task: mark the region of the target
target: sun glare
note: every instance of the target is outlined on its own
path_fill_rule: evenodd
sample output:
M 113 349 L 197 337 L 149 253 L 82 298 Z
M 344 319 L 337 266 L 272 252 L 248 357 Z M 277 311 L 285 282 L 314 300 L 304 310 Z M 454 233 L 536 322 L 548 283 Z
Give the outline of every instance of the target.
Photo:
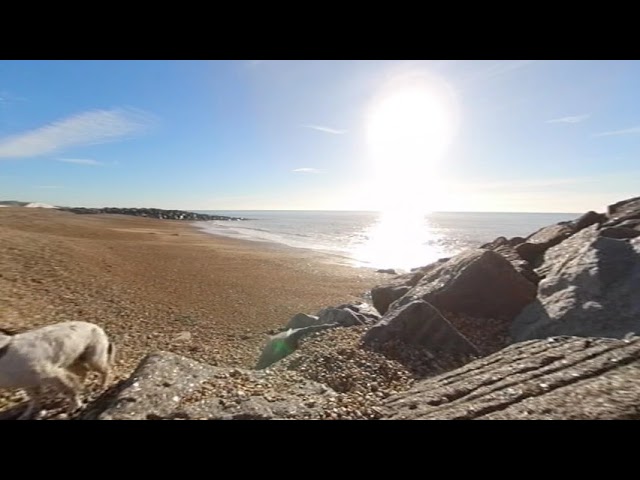
M 415 208 L 419 206 L 422 211 L 429 211 L 431 206 L 426 204 L 429 199 L 424 195 L 427 187 L 437 176 L 437 168 L 441 162 L 454 134 L 456 108 L 451 89 L 443 81 L 424 77 L 394 80 L 373 103 L 368 117 L 367 130 L 367 140 L 376 182 L 389 196 L 400 195 Z M 382 210 L 392 210 L 397 207 L 391 204 L 385 206 Z

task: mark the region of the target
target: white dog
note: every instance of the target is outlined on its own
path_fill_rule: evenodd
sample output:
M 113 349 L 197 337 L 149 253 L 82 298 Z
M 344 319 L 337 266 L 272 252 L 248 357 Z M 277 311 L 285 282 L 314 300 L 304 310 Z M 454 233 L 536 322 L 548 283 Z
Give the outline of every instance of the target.
M 75 409 L 82 407 L 78 396 L 87 373 L 93 370 L 101 374 L 101 388 L 105 387 L 109 381 L 111 368 L 115 357 L 115 349 L 102 328 L 92 323 L 76 321 L 71 321 L 52 325 L 14 335 L 7 335 L 0 333 L 0 388 L 24 388 L 29 395 L 30 403 L 19 419 L 29 418 L 40 405 L 43 387 L 51 386 L 65 394 Z

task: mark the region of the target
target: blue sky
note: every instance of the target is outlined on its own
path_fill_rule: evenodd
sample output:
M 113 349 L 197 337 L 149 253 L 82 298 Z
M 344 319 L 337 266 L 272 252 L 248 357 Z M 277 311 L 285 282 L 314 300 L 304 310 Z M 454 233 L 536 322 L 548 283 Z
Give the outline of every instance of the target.
M 264 209 L 315 209 L 338 210 L 382 209 L 400 199 L 429 210 L 582 212 L 590 209 L 601 210 L 609 203 L 639 194 L 640 176 L 640 61 L 265 61 L 0 61 L 0 198 L 79 206 L 141 206 L 209 210 Z M 377 161 L 370 118 L 383 116 L 377 134 L 392 140 L 406 138 L 396 132 L 389 137 L 388 129 L 411 128 L 411 120 L 397 118 L 397 110 L 379 107 L 406 86 L 407 77 L 430 91 L 447 110 L 448 138 L 445 150 L 417 167 L 418 160 L 408 162 L 389 152 Z M 445 122 L 445 117 L 410 113 L 430 125 Z M 438 142 L 434 132 L 424 134 Z

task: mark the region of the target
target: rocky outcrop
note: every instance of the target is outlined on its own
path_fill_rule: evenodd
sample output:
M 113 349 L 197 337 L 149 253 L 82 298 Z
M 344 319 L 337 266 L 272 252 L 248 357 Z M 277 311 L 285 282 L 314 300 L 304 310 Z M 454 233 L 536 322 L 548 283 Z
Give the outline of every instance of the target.
M 177 210 L 166 210 L 154 208 L 116 208 L 112 207 L 98 208 L 70 207 L 57 207 L 61 210 L 77 214 L 117 214 L 153 218 L 174 220 L 197 221 L 226 220 L 246 220 L 245 218 L 214 215 L 202 214 L 193 212 Z
M 562 222 L 557 224 L 545 227 L 535 232 L 531 235 L 527 237 L 525 242 L 518 244 L 515 249 L 519 256 L 528 262 L 533 263 L 548 249 L 566 239 L 575 232 L 575 227 L 569 222 Z
M 285 327 L 285 329 L 295 329 L 309 327 L 307 326 L 319 325 L 319 317 L 314 315 L 309 315 L 302 313 L 298 313 L 291 318 Z
M 573 225 L 576 232 L 588 227 L 596 223 L 600 224 L 606 221 L 607 216 L 593 211 L 589 211 L 574 221 Z
M 603 228 L 599 231 L 600 236 L 617 239 L 627 239 L 634 238 L 640 236 L 640 231 L 633 228 L 629 228 L 621 226 L 615 226 L 613 227 L 607 227 Z
M 540 282 L 536 300 L 522 311 L 514 321 L 511 330 L 511 336 L 516 341 L 560 335 L 623 337 L 630 332 L 640 333 L 640 249 L 640 238 L 625 240 L 614 239 L 600 236 L 596 225 L 592 225 L 547 251 L 544 257 L 544 263 L 537 271 L 544 279 Z
M 513 317 L 535 298 L 536 286 L 519 274 L 503 256 L 490 250 L 476 249 L 466 251 L 450 259 L 425 275 L 416 286 L 391 305 L 390 309 L 397 308 L 417 300 L 424 300 L 441 310 L 454 313 L 462 313 L 484 318 L 505 317 Z
M 373 305 L 378 312 L 382 315 L 386 313 L 390 305 L 395 301 L 400 298 L 412 288 L 416 286 L 421 279 L 429 272 L 447 262 L 450 258 L 442 258 L 437 261 L 425 266 L 415 268 L 411 270 L 411 273 L 399 275 L 387 284 L 375 286 L 371 291 Z
M 391 340 L 398 340 L 410 345 L 416 345 L 424 348 L 433 354 L 442 353 L 458 356 L 477 356 L 479 353 L 476 347 L 472 344 L 436 309 L 425 301 L 418 300 L 391 311 L 377 324 L 366 332 L 363 338 L 364 343 L 370 346 L 385 343 Z
M 458 369 L 418 383 L 408 391 L 388 398 L 383 405 L 383 418 L 388 419 L 640 419 L 640 337 L 621 340 L 594 338 L 557 337 L 546 340 L 537 340 L 516 344 L 490 356 L 472 362 Z
M 381 285 L 376 287 L 371 290 L 373 305 L 379 313 L 383 315 L 387 312 L 390 305 L 408 292 L 411 288 L 410 286 L 402 285 Z
M 607 211 L 607 215 L 609 219 L 603 226 L 613 226 L 627 220 L 640 219 L 640 197 L 635 197 L 633 198 L 624 200 L 608 206 Z
M 166 419 L 275 419 L 317 417 L 326 398 L 336 394 L 330 388 L 304 378 L 293 372 L 276 377 L 268 372 L 215 367 L 168 352 L 157 352 L 144 358 L 132 375 L 123 385 L 104 395 L 83 415 L 85 419 L 117 420 Z

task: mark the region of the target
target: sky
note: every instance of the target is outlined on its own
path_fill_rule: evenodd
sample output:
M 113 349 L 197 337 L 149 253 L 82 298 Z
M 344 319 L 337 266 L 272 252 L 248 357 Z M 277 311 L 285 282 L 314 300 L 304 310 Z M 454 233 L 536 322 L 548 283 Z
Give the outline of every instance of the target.
M 418 208 L 427 211 L 568 212 L 603 211 L 608 204 L 640 194 L 640 61 L 538 61 L 522 60 L 346 61 L 245 60 L 231 61 L 71 61 L 0 61 L 0 199 L 40 202 L 56 205 L 99 207 L 105 206 L 173 208 L 195 210 L 375 210 Z

